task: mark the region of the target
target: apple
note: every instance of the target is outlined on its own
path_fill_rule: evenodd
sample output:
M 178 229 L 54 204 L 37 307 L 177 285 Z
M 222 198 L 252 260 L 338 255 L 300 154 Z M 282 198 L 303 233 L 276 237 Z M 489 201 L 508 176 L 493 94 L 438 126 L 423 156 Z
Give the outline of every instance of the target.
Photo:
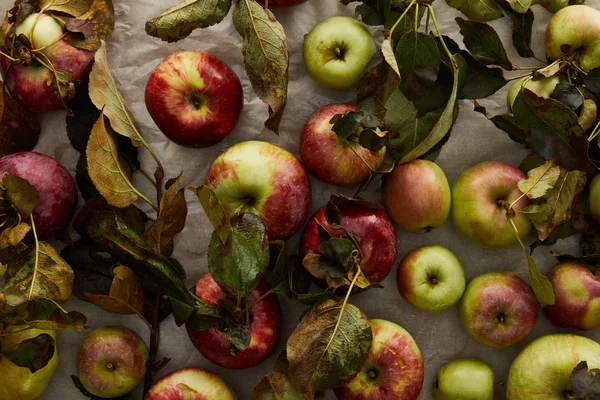
M 307 172 L 298 159 L 288 151 L 267 142 L 255 141 L 245 141 L 230 147 L 213 162 L 206 176 L 206 184 L 214 190 L 225 210 L 231 216 L 239 212 L 249 212 L 257 214 L 262 220 L 270 240 L 286 240 L 299 230 L 308 215 L 311 197 L 311 185 Z
M 383 182 L 383 204 L 393 220 L 401 229 L 413 233 L 425 233 L 442 225 L 447 219 L 450 213 L 451 203 L 451 191 L 446 176 L 440 167 L 428 160 L 415 160 L 399 165 L 389 174 L 385 175 Z
M 2 382 L 0 386 L 0 399 L 5 400 L 32 400 L 38 397 L 45 391 L 53 376 L 59 364 L 59 357 L 58 350 L 56 346 L 56 331 L 46 330 L 30 329 L 15 326 L 6 328 L 2 333 L 0 344 L 0 351 L 16 347 L 22 341 L 36 337 L 42 334 L 49 334 L 55 341 L 55 351 L 53 356 L 45 367 L 32 374 L 28 368 L 21 367 L 17 366 L 5 357 L 0 357 L 0 374 Z
M 546 30 L 545 41 L 546 53 L 549 59 L 558 59 L 563 57 L 574 62 L 583 69 L 587 71 L 600 67 L 600 41 L 596 39 L 600 36 L 600 11 L 588 6 L 582 5 L 572 5 L 559 10 L 552 18 L 548 24 Z
M 251 339 L 249 347 L 242 351 L 237 351 L 235 355 L 231 355 L 231 344 L 225 333 L 215 328 L 208 329 L 204 331 L 198 330 L 187 324 L 186 329 L 192 343 L 201 354 L 210 361 L 224 368 L 237 369 L 244 369 L 252 367 L 258 364 L 270 355 L 274 350 L 279 340 L 281 327 L 281 315 L 277 297 L 273 294 L 266 295 L 271 288 L 264 280 L 247 297 L 247 303 L 252 304 L 256 302 L 249 310 L 251 321 L 249 328 Z M 226 291 L 219 287 L 210 274 L 206 273 L 196 284 L 196 295 L 209 305 L 216 305 L 227 299 L 235 301 Z
M 0 177 L 7 175 L 14 175 L 26 180 L 39 191 L 39 201 L 32 214 L 34 221 L 37 235 L 39 240 L 46 240 L 52 237 L 68 223 L 74 211 L 77 199 L 77 186 L 67 170 L 54 159 L 46 155 L 34 152 L 19 152 L 0 158 Z
M 346 89 L 354 87 L 362 76 L 366 67 L 378 50 L 375 41 L 367 28 L 357 20 L 347 17 L 337 16 L 328 19 L 315 26 L 304 38 L 303 47 L 303 56 L 306 69 L 309 75 L 320 84 L 324 86 L 339 89 Z
M 237 400 L 236 396 L 223 379 L 214 373 L 202 368 L 184 368 L 173 372 L 163 377 L 152 385 L 143 400 Z
M 495 248 L 510 247 L 518 242 L 517 235 L 508 218 L 507 207 L 511 205 L 515 214 L 513 221 L 522 240 L 530 231 L 532 224 L 527 216 L 518 212 L 529 204 L 529 199 L 521 193 L 518 187 L 518 182 L 527 177 L 522 171 L 507 163 L 496 161 L 487 161 L 479 164 L 463 172 L 458 178 L 452 190 L 452 217 L 455 227 L 463 234 L 474 243 L 483 246 Z
M 512 362 L 507 381 L 507 400 L 530 400 L 534 399 L 555 400 L 565 400 L 569 398 L 565 393 L 571 389 L 570 377 L 572 372 L 579 362 L 586 360 L 589 368 L 600 368 L 600 344 L 588 338 L 570 334 L 550 334 L 537 339 L 527 345 Z
M 462 296 L 466 285 L 463 268 L 457 257 L 447 248 L 437 245 L 428 245 L 411 250 L 399 264 L 397 275 L 397 286 L 400 294 L 408 303 L 420 310 L 428 312 L 440 312 L 448 309 L 458 302 Z
M 373 335 L 373 339 L 367 360 L 361 370 L 351 382 L 344 386 L 334 390 L 336 397 L 341 400 L 412 400 L 417 399 L 422 388 L 424 376 L 424 366 L 420 350 L 411 335 L 402 327 L 392 322 L 379 319 L 370 320 Z
M 461 323 L 464 329 L 473 339 L 487 346 L 498 349 L 505 348 L 518 344 L 532 331 L 536 323 L 538 314 L 538 305 L 534 293 L 527 283 L 513 273 L 505 271 L 497 271 L 483 274 L 471 280 L 468 284 L 460 304 L 459 310 Z
M 170 55 L 161 62 L 151 74 L 145 89 L 145 103 L 150 115 L 158 127 L 169 139 L 178 144 L 191 147 L 208 147 L 220 142 L 233 130 L 237 123 L 243 107 L 244 99 L 242 87 L 239 78 L 229 66 L 219 59 L 203 51 L 181 51 Z
M 379 168 L 384 161 L 386 150 L 384 148 L 377 152 L 373 152 L 359 145 L 353 150 L 349 141 L 344 139 L 340 139 L 332 129 L 331 119 L 338 114 L 344 114 L 357 111 L 357 106 L 349 104 L 328 104 L 316 110 L 307 121 L 300 137 L 300 156 L 307 169 L 320 180 L 326 183 L 337 186 L 351 186 L 361 182 L 368 178 L 371 172 L 365 162 L 373 169 Z
M 592 180 L 590 185 L 589 204 L 589 211 L 590 215 L 594 221 L 600 224 L 600 175 L 596 175 Z
M 76 48 L 61 39 L 63 32 L 62 26 L 56 19 L 48 15 L 35 13 L 28 16 L 22 23 L 15 27 L 15 35 L 23 34 L 31 40 L 32 54 L 47 64 L 51 63 L 55 69 L 65 71 L 75 82 L 80 81 L 88 70 L 95 53 L 93 52 Z M 63 108 L 72 98 L 74 91 L 70 91 L 65 88 L 61 88 L 62 98 L 58 91 L 54 73 L 35 58 L 30 62 L 14 64 L 5 57 L 0 57 L 0 65 L 7 89 L 15 100 L 25 108 L 31 111 L 40 113 L 59 110 Z M 18 56 L 15 49 L 13 56 Z
M 146 367 L 149 355 L 147 346 L 139 335 L 126 327 L 100 327 L 85 336 L 78 348 L 76 363 L 77 375 L 84 388 L 93 395 L 104 398 L 114 398 L 122 396 L 132 391 L 142 382 L 146 373 Z
M 510 89 L 507 95 L 507 105 L 509 110 L 513 111 L 513 105 L 519 93 L 523 87 L 535 93 L 539 97 L 550 98 L 556 87 L 560 82 L 560 78 L 556 75 L 549 77 L 538 77 L 530 79 L 527 77 L 517 80 Z
M 544 307 L 544 311 L 554 325 L 565 327 L 569 327 L 584 330 L 590 330 L 600 328 L 600 270 L 582 261 L 573 260 L 561 262 L 554 266 L 548 274 L 548 278 L 552 284 L 555 295 L 555 304 Z
M 493 400 L 494 390 L 494 372 L 487 363 L 477 359 L 457 359 L 446 364 L 439 370 L 435 379 L 432 393 L 434 400 Z
M 358 203 L 351 202 L 340 209 L 341 215 L 341 225 L 349 233 L 355 236 L 358 240 L 359 247 L 362 258 L 360 264 L 362 272 L 370 283 L 379 283 L 385 279 L 393 267 L 397 254 L 397 239 L 395 229 L 392 222 L 383 209 L 365 206 Z M 325 229 L 332 237 L 339 237 L 345 234 L 344 229 L 334 229 L 327 222 L 325 214 L 325 205 L 317 210 L 307 223 L 301 237 L 300 244 L 300 255 L 302 259 L 311 251 L 317 254 L 320 244 L 319 225 Z

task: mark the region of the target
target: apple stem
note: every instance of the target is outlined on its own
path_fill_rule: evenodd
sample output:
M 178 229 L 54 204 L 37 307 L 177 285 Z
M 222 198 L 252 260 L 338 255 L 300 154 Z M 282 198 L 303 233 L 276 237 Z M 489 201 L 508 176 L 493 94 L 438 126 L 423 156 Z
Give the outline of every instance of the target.
M 159 344 L 159 333 L 160 325 L 158 319 L 159 310 L 162 293 L 156 293 L 154 299 L 152 313 L 152 317 L 150 333 L 150 342 L 149 357 L 147 363 L 147 370 L 144 385 L 144 396 L 153 384 L 153 376 L 155 372 L 155 365 Z
M 28 300 L 32 300 L 33 296 L 33 292 L 36 281 L 38 269 L 39 261 L 39 242 L 34 221 L 33 214 L 30 214 L 30 221 L 35 243 L 35 261 L 33 273 L 31 280 L 31 284 L 30 289 L 28 295 Z
M 11 61 L 12 62 L 17 63 L 20 61 L 16 58 L 12 57 L 5 53 L 1 51 L 0 50 L 0 55 L 1 55 Z
M 436 19 L 435 13 L 432 6 L 428 3 L 427 7 L 431 14 L 433 24 L 434 24 L 438 37 L 445 51 L 452 63 L 453 71 L 454 73 L 459 69 L 457 62 L 452 53 L 448 48 L 443 38 L 443 36 Z
M 419 3 L 416 3 L 415 6 L 415 13 L 414 28 L 415 32 L 418 31 L 419 23 Z
M 600 121 L 599 121 L 592 132 L 588 138 L 588 142 L 590 142 L 596 138 L 600 132 Z
M 507 81 L 511 81 L 520 79 L 528 77 L 532 77 L 532 72 L 526 74 L 513 77 L 507 78 L 504 79 Z
M 406 15 L 411 8 L 416 4 L 417 0 L 412 0 L 412 1 L 407 7 L 403 13 L 395 23 L 392 27 L 389 32 L 389 36 L 390 38 L 392 37 L 395 30 L 399 24 Z

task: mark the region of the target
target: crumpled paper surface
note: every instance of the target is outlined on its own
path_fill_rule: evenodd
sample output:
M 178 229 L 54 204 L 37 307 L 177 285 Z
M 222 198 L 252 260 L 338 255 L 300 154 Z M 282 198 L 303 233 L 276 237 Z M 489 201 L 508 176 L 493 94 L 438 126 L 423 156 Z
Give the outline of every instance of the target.
M 116 80 L 139 122 L 142 134 L 163 161 L 167 177 L 172 177 L 185 170 L 182 181 L 183 186 L 196 186 L 202 183 L 209 166 L 218 154 L 233 144 L 250 139 L 270 141 L 298 155 L 298 139 L 305 120 L 317 107 L 334 102 L 351 101 L 355 98 L 353 90 L 339 91 L 320 87 L 306 75 L 301 54 L 303 36 L 316 24 L 333 15 L 353 16 L 354 6 L 345 6 L 335 0 L 312 0 L 289 10 L 274 12 L 287 32 L 290 52 L 289 102 L 282 122 L 280 138 L 264 129 L 263 123 L 267 116 L 267 107 L 256 97 L 245 74 L 241 52 L 241 39 L 231 23 L 231 14 L 220 24 L 207 29 L 194 31 L 188 39 L 172 44 L 147 36 L 144 31 L 144 22 L 179 0 L 119 0 L 115 2 L 116 29 L 108 45 L 109 63 Z M 150 73 L 163 58 L 176 51 L 186 49 L 204 50 L 220 58 L 232 67 L 242 80 L 245 96 L 245 107 L 238 126 L 222 143 L 207 149 L 187 149 L 169 142 L 155 126 L 144 105 L 144 88 Z M 351 301 L 371 318 L 384 318 L 401 325 L 411 333 L 420 347 L 425 365 L 425 382 L 419 399 L 431 399 L 431 385 L 436 372 L 444 363 L 458 357 L 478 357 L 489 363 L 495 372 L 497 381 L 505 381 L 511 361 L 530 339 L 553 332 L 568 332 L 572 330 L 553 327 L 541 312 L 535 329 L 524 343 L 506 350 L 492 350 L 470 339 L 460 326 L 457 307 L 440 314 L 428 314 L 412 308 L 397 293 L 394 270 L 384 282 L 385 288 L 353 296 Z M 517 165 L 527 152 L 475 111 L 471 101 L 461 101 L 459 118 L 437 161 L 452 184 L 463 170 L 484 160 L 500 160 Z M 255 384 L 271 370 L 289 335 L 296 325 L 304 306 L 282 299 L 284 325 L 280 344 L 272 356 L 257 367 L 243 371 L 226 370 L 208 362 L 192 346 L 184 329 L 177 328 L 171 317 L 162 324 L 159 358 L 172 358 L 160 375 L 188 366 L 198 366 L 214 370 L 230 384 L 240 399 L 248 399 Z M 425 236 L 398 232 L 400 260 L 410 249 L 427 244 L 442 244 L 455 252 L 463 264 L 468 280 L 489 270 L 511 270 L 527 280 L 527 265 L 519 246 L 501 250 L 484 249 L 469 243 L 449 222 Z M 189 287 L 207 271 L 206 250 L 212 229 L 195 196 L 188 192 L 189 214 L 186 229 L 177 237 L 175 255 L 186 267 Z M 84 398 L 71 382 L 70 375 L 75 374 L 75 355 L 82 336 L 74 332 L 59 332 L 60 366 L 46 393 L 40 397 L 45 400 L 75 400 Z M 74 174 L 78 154 L 67 140 L 63 111 L 42 116 L 43 133 L 36 150 L 54 156 Z M 93 327 L 108 325 L 125 325 L 135 330 L 148 341 L 150 332 L 136 316 L 120 316 L 107 313 L 74 297 L 65 307 L 84 312 Z M 462 15 L 439 0 L 433 4 L 443 33 L 462 43 L 455 17 Z M 510 43 L 512 21 L 506 17 L 490 23 L 503 38 L 510 59 L 517 65 L 538 65 L 536 60 L 520 59 Z M 551 15 L 539 6 L 534 6 L 536 17 L 532 45 L 539 57 L 543 57 L 544 29 Z M 332 192 L 353 195 L 353 189 L 343 190 L 327 186 L 313 178 L 313 212 L 327 201 Z M 479 101 L 494 115 L 504 112 L 507 86 L 493 97 Z M 547 247 L 535 251 L 535 257 L 545 274 L 554 263 Z M 577 253 L 577 239 L 572 238 L 558 243 L 553 249 Z M 381 202 L 380 183 L 378 179 L 363 196 L 368 199 Z M 148 154 L 141 150 L 141 161 L 146 170 L 153 170 L 154 165 Z M 136 185 L 147 193 L 153 193 L 147 182 L 137 176 Z M 13 0 L 0 0 L 0 10 L 10 9 Z M 600 341 L 600 332 L 590 333 L 575 332 Z M 600 0 L 588 0 L 589 5 L 600 9 Z M 297 248 L 297 234 L 291 241 L 290 249 Z M 498 388 L 497 399 L 504 399 L 504 390 Z M 372 29 L 380 41 L 379 29 Z M 139 388 L 136 398 L 142 398 Z M 334 399 L 330 392 L 326 398 Z

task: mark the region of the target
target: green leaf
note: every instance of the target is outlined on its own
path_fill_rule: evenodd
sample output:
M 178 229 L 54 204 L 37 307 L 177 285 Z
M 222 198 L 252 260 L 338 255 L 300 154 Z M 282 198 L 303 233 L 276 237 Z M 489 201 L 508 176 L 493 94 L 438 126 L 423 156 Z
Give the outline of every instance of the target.
M 203 208 L 217 235 L 223 244 L 227 243 L 230 239 L 231 233 L 231 228 L 229 218 L 213 189 L 205 185 L 202 185 L 196 188 L 190 188 L 197 196 Z
M 546 162 L 541 166 L 527 172 L 527 178 L 519 181 L 518 186 L 522 193 L 531 199 L 538 199 L 546 195 L 547 192 L 554 187 L 560 175 L 560 167 L 556 165 L 555 161 L 551 160 Z
M 447 4 L 451 7 L 457 9 L 467 16 L 470 19 L 485 22 L 499 18 L 503 16 L 502 9 L 492 0 L 447 0 Z
M 505 114 L 493 116 L 482 106 L 476 101 L 474 103 L 474 111 L 478 112 L 482 114 L 489 120 L 499 129 L 507 133 L 512 140 L 516 142 L 521 144 L 525 144 L 526 142 L 527 135 L 523 129 L 516 123 L 515 118 L 513 114 Z
M 28 219 L 30 215 L 36 207 L 39 200 L 39 194 L 36 188 L 26 180 L 17 176 L 11 175 L 5 175 L 0 181 L 0 185 L 4 190 L 4 196 L 21 216 L 24 219 Z
M 233 13 L 233 23 L 236 29 L 243 39 L 242 51 L 247 73 L 253 88 L 259 98 L 269 106 L 269 117 L 265 123 L 265 127 L 277 133 L 287 101 L 289 56 L 287 40 L 283 28 L 273 15 L 270 10 L 264 8 L 254 0 L 235 0 L 235 7 Z
M 331 261 L 341 268 L 340 272 L 342 273 L 342 277 L 346 273 L 355 265 L 355 261 L 353 253 L 354 249 L 354 244 L 351 240 L 344 238 L 339 238 L 335 237 L 324 242 L 319 245 L 319 252 L 321 256 L 321 259 L 325 258 Z
M 532 30 L 535 16 L 531 8 L 524 13 L 518 13 L 514 11 L 509 7 L 504 7 L 513 22 L 512 42 L 519 56 L 526 58 L 535 57 L 535 55 L 531 48 Z
M 500 38 L 494 29 L 487 24 L 481 22 L 471 21 L 467 21 L 457 16 L 456 21 L 460 28 L 460 32 L 463 36 L 465 45 L 474 58 L 486 65 L 497 65 L 507 70 L 512 70 L 513 66 L 508 57 Z
M 363 147 L 375 152 L 379 151 L 385 147 L 386 147 L 388 141 L 387 134 L 378 130 L 366 129 L 361 132 L 359 139 L 359 144 Z
M 518 13 L 523 14 L 527 12 L 531 6 L 533 2 L 532 0 L 507 0 L 508 3 L 513 10 Z
M 551 210 L 548 204 L 531 204 L 520 211 L 520 213 L 525 214 L 531 221 L 536 222 L 542 222 L 548 219 L 551 212 Z
M 400 83 L 400 79 L 396 72 L 395 73 L 389 64 L 384 58 L 382 53 L 378 52 L 371 61 L 367 67 L 357 85 L 357 102 L 360 104 L 367 99 L 372 97 L 377 99 L 384 103 L 388 100 L 389 96 L 396 90 Z
M 229 12 L 231 5 L 231 0 L 185 0 L 178 4 L 169 8 L 159 15 L 146 22 L 145 26 L 145 30 L 148 35 L 159 38 L 164 41 L 171 42 L 180 40 L 190 35 L 193 30 L 201 28 L 205 28 L 221 22 Z
M 471 54 L 465 51 L 460 51 L 460 55 L 464 60 L 466 64 L 463 68 L 465 76 L 463 84 L 461 85 L 459 98 L 464 99 L 480 99 L 488 97 L 492 95 L 507 84 L 502 69 L 494 67 L 488 67 L 474 58 Z
M 528 250 L 525 249 L 526 259 L 527 257 L 529 279 L 534 293 L 539 303 L 542 308 L 548 305 L 551 305 L 555 303 L 555 296 L 553 287 L 548 278 L 540 273 L 538 266 Z
M 600 369 L 590 369 L 586 361 L 581 361 L 573 370 L 570 378 L 571 390 L 577 399 L 586 400 L 596 400 L 600 398 Z
M 276 400 L 280 399 L 291 400 L 305 400 L 305 397 L 294 387 L 289 378 L 285 373 L 277 372 L 272 372 L 262 378 L 254 389 L 249 400 Z
M 348 112 L 340 117 L 336 116 L 332 119 L 333 125 L 331 129 L 334 133 L 335 132 L 339 139 L 344 141 L 347 140 L 353 136 L 357 136 L 361 132 L 362 128 L 362 124 L 364 117 L 364 113 L 359 111 L 357 112 Z
M 252 339 L 250 331 L 248 327 L 236 324 L 232 324 L 227 326 L 226 332 L 226 336 L 229 341 L 237 350 L 242 351 L 246 350 L 250 344 Z
M 402 80 L 402 84 L 406 87 L 405 93 L 409 99 L 413 99 L 423 95 L 427 88 L 432 86 L 435 82 L 440 65 L 441 58 L 435 38 L 431 36 L 413 31 L 410 31 L 402 36 L 396 47 L 395 57 L 398 63 L 399 73 Z
M 284 241 L 274 241 L 270 243 L 271 249 L 272 277 L 271 275 L 272 292 L 288 298 L 305 293 L 308 289 L 310 282 L 306 272 L 296 256 L 292 257 L 288 256 Z
M 55 340 L 48 334 L 44 333 L 35 337 L 21 341 L 17 347 L 5 350 L 4 349 L 0 356 L 8 358 L 11 362 L 19 367 L 28 368 L 32 374 L 44 368 L 53 357 L 55 352 Z

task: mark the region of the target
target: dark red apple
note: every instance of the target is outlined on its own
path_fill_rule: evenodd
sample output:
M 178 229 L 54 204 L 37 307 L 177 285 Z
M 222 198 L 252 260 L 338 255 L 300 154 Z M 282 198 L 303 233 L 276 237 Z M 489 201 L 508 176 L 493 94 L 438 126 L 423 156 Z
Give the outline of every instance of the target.
M 237 398 L 226 382 L 213 372 L 200 368 L 184 368 L 173 372 L 163 377 L 154 384 L 145 395 L 144 400 L 236 400 Z
M 222 367 L 234 369 L 243 369 L 252 367 L 258 364 L 272 353 L 276 346 L 280 336 L 281 318 L 279 304 L 275 295 L 271 294 L 262 298 L 271 288 L 263 281 L 247 296 L 247 303 L 252 304 L 257 300 L 261 299 L 249 309 L 251 322 L 249 328 L 251 336 L 251 342 L 248 348 L 242 351 L 237 351 L 235 355 L 230 354 L 231 344 L 224 332 L 214 328 L 203 331 L 195 329 L 188 324 L 186 328 L 192 343 L 201 354 L 210 361 Z M 230 299 L 236 301 L 217 284 L 208 272 L 196 283 L 196 295 L 210 305 L 217 305 L 220 300 Z
M 146 85 L 145 96 L 146 107 L 158 127 L 169 139 L 183 146 L 196 147 L 207 147 L 222 141 L 233 129 L 236 125 L 243 107 L 243 90 L 239 79 L 233 70 L 220 59 L 201 51 L 181 51 L 168 56 L 158 65 L 151 75 Z
M 39 201 L 33 213 L 37 236 L 41 240 L 46 240 L 52 237 L 68 223 L 76 205 L 77 195 L 77 188 L 74 181 L 67 170 L 54 159 L 46 155 L 34 152 L 20 152 L 0 158 L 0 177 L 7 175 L 14 175 L 26 180 L 39 191 Z

